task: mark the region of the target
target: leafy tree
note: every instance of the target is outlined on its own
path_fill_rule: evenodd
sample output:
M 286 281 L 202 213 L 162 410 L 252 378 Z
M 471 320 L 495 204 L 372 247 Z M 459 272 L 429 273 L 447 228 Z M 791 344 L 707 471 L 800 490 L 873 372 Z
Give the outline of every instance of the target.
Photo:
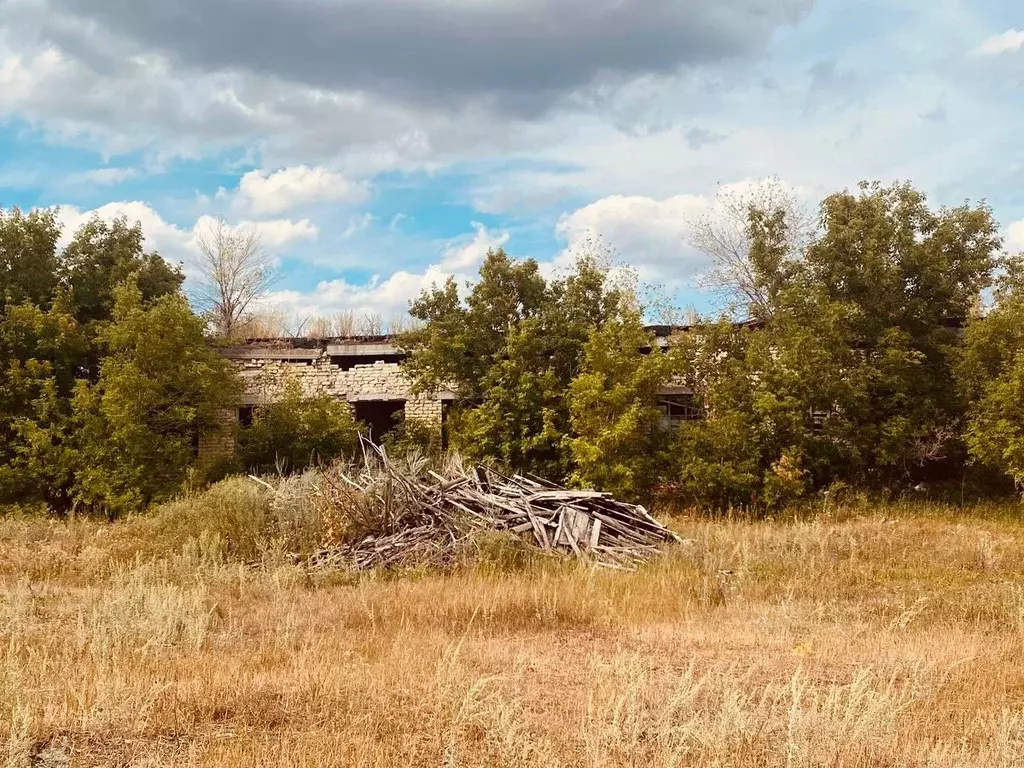
M 592 333 L 586 343 L 582 369 L 572 382 L 569 395 L 573 434 L 571 446 L 576 469 L 573 478 L 579 484 L 603 489 L 628 499 L 648 499 L 654 485 L 665 478 L 669 462 L 669 431 L 661 424 L 662 412 L 658 404 L 658 392 L 670 377 L 673 362 L 670 356 L 655 345 L 653 334 L 645 330 L 639 310 L 628 310 Z
M 975 318 L 966 329 L 964 351 L 958 367 L 961 391 L 971 402 L 965 440 L 975 461 L 997 468 L 1011 477 L 1018 488 L 1024 485 L 1024 270 L 1018 258 L 1007 263 L 1007 270 L 1001 279 L 995 294 L 996 304 L 987 316 Z
M 58 506 L 67 506 L 67 467 L 57 454 L 66 437 L 71 397 L 80 360 L 87 346 L 86 338 L 70 312 L 70 302 L 67 294 L 61 294 L 48 311 L 30 303 L 7 305 L 0 314 L 0 474 L 0 500 L 11 502 L 19 500 L 43 500 Z
M 10 303 L 17 304 L 28 302 L 44 309 L 49 308 L 55 297 L 61 282 L 61 271 L 57 253 L 57 244 L 62 231 L 54 210 L 38 210 L 25 214 L 16 208 L 8 212 L 0 211 L 0 306 Z
M 581 371 L 585 345 L 592 331 L 620 313 L 625 294 L 595 258 L 582 256 L 567 275 L 549 282 L 543 278 L 533 260 L 514 261 L 502 250 L 489 253 L 480 270 L 479 280 L 469 287 L 464 302 L 454 281 L 425 293 L 411 305 L 411 313 L 423 326 L 405 335 L 402 344 L 413 353 L 407 368 L 418 391 L 452 388 L 458 397 L 449 424 L 454 446 L 473 459 L 494 459 L 513 469 L 563 480 L 572 469 L 571 426 L 568 392 L 573 378 Z
M 887 187 L 864 183 L 858 194 L 843 192 L 828 197 L 821 206 L 823 233 L 806 251 L 806 280 L 822 295 L 818 304 L 826 314 L 838 309 L 843 315 L 845 337 L 835 341 L 859 352 L 857 360 L 844 374 L 853 391 L 849 400 L 843 403 L 849 452 L 858 458 L 861 470 L 852 480 L 885 487 L 925 476 L 928 469 L 957 450 L 957 440 L 966 405 L 958 393 L 953 369 L 960 343 L 959 328 L 992 278 L 1001 243 L 991 210 L 983 204 L 930 210 L 923 194 L 904 183 Z
M 143 231 L 140 224 L 130 225 L 124 216 L 109 223 L 95 217 L 78 229 L 60 257 L 62 268 L 74 298 L 75 314 L 80 323 L 87 324 L 112 319 L 116 289 L 128 280 L 134 280 L 144 303 L 178 292 L 185 278 L 180 269 L 169 264 L 157 254 L 145 252 Z
M 552 345 L 539 318 L 531 318 L 508 330 L 502 351 L 493 362 L 479 384 L 482 394 L 479 405 L 457 411 L 449 421 L 453 445 L 464 455 L 475 460 L 494 460 L 517 471 L 528 471 L 548 478 L 563 478 L 569 470 L 569 455 L 564 444 L 569 420 L 566 401 L 566 382 L 560 379 L 552 365 Z
M 776 312 L 770 324 L 761 327 L 724 321 L 699 327 L 679 342 L 675 354 L 682 364 L 678 374 L 694 393 L 695 406 L 705 414 L 703 420 L 682 423 L 674 448 L 680 493 L 686 501 L 720 506 L 780 506 L 811 488 L 828 484 L 848 460 L 844 403 L 849 401 L 849 386 L 845 376 L 854 353 L 843 345 L 841 315 L 821 313 L 821 307 L 807 297 L 806 286 L 792 286 L 792 305 Z
M 703 423 L 684 425 L 677 449 L 680 482 L 687 498 L 721 504 L 774 505 L 837 480 L 883 490 L 918 481 L 957 455 L 957 433 L 967 404 L 957 391 L 953 368 L 960 344 L 956 324 L 966 316 L 990 278 L 999 245 L 995 224 L 986 206 L 931 210 L 922 195 L 906 184 L 885 187 L 865 183 L 857 194 L 845 192 L 828 197 L 821 206 L 822 230 L 797 259 L 787 258 L 785 219 L 752 208 L 749 215 L 749 260 L 752 284 L 764 286 L 769 309 L 755 331 L 723 324 L 701 327 L 690 342 L 684 372 L 707 416 Z
M 275 402 L 260 406 L 255 410 L 253 423 L 239 432 L 239 452 L 242 463 L 249 471 L 269 473 L 282 469 L 295 472 L 354 453 L 358 439 L 358 427 L 349 405 L 325 395 L 311 398 L 304 397 L 297 381 L 287 381 L 282 397 Z
M 548 298 L 546 281 L 540 276 L 536 262 L 532 260 L 517 262 L 500 249 L 488 253 L 466 301 L 461 300 L 457 284 L 450 277 L 443 287 L 434 287 L 412 302 L 410 314 L 423 325 L 404 335 L 401 344 L 414 353 L 406 368 L 419 391 L 434 391 L 452 386 L 463 401 L 469 403 L 479 400 L 485 392 L 484 378 L 495 358 L 502 352 L 508 332 L 524 320 L 537 315 Z
M 772 386 L 777 376 L 770 344 L 761 331 L 724 321 L 694 329 L 693 335 L 679 340 L 676 352 L 683 363 L 680 372 L 681 378 L 694 393 L 694 405 L 704 413 L 703 420 L 681 423 L 673 448 L 673 454 L 677 462 L 677 490 L 682 501 L 719 507 L 758 505 L 764 503 L 766 478 L 773 466 L 801 433 L 801 406 L 791 394 L 781 392 Z
M 222 413 L 236 404 L 240 388 L 229 366 L 205 341 L 203 321 L 194 314 L 181 294 L 164 295 L 147 306 L 138 287 L 130 283 L 116 289 L 113 320 L 100 337 L 106 351 L 96 385 L 80 382 L 74 396 L 75 446 L 73 450 L 77 467 L 73 495 L 77 503 L 115 513 L 139 508 L 177 492 L 194 458 L 196 440 L 200 431 L 214 431 L 223 427 Z
M 200 429 L 215 429 L 217 409 L 234 401 L 235 384 L 229 368 L 205 343 L 202 321 L 195 317 L 179 291 L 184 276 L 154 253 L 144 252 L 142 229 L 121 219 L 108 223 L 94 219 L 82 226 L 63 250 L 59 246 L 61 230 L 54 211 L 19 212 L 0 212 L 0 501 L 43 501 L 55 509 L 68 509 L 75 503 L 115 511 L 137 507 L 175 491 L 194 457 L 193 442 Z

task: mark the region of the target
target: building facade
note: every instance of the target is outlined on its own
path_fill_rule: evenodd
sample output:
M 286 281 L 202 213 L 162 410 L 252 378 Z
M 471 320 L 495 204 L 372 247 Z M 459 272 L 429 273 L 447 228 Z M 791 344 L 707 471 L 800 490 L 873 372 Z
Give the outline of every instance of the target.
M 409 355 L 399 348 L 394 336 L 325 339 L 273 339 L 253 340 L 219 350 L 234 365 L 244 385 L 242 399 L 235 411 L 223 414 L 225 422 L 230 426 L 250 424 L 255 407 L 279 400 L 289 382 L 295 382 L 305 397 L 326 396 L 350 403 L 356 419 L 367 425 L 373 438 L 380 438 L 403 420 L 416 420 L 434 429 L 443 430 L 449 405 L 455 398 L 454 392 L 415 393 L 402 365 Z M 663 387 L 661 402 L 666 424 L 693 417 L 688 391 L 681 386 Z M 233 430 L 229 429 L 220 434 L 200 437 L 199 451 L 202 456 L 233 452 Z M 673 328 L 654 326 L 658 346 L 664 347 Z

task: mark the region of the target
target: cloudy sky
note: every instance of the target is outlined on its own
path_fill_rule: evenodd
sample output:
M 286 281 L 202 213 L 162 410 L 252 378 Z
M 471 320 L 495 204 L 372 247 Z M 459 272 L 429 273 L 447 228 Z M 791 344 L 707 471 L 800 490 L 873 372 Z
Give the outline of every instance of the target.
M 705 309 L 710 300 L 692 286 L 704 262 L 687 244 L 687 224 L 705 210 L 719 185 L 745 184 L 775 174 L 811 200 L 863 179 L 911 179 L 942 205 L 987 198 L 1012 243 L 1024 249 L 1024 5 L 1014 0 L 491 0 L 0 0 L 0 208 L 60 205 L 69 228 L 95 213 L 141 220 L 151 247 L 188 267 L 196 233 L 214 215 L 236 224 L 259 223 L 265 246 L 279 257 L 284 277 L 273 300 L 289 313 L 305 315 L 347 310 L 398 314 L 421 288 L 448 275 L 471 276 L 489 246 L 552 263 L 595 234 L 652 282 L 666 283 L 685 302 Z

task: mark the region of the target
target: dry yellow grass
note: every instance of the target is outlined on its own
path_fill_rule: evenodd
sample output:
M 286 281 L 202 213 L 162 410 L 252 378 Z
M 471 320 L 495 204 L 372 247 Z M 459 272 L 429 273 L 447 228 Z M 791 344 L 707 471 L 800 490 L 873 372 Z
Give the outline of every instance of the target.
M 315 578 L 275 561 L 271 546 L 260 571 L 226 561 L 224 541 L 209 533 L 164 556 L 138 538 L 141 524 L 0 519 L 0 762 L 10 765 L 214 766 L 1024 766 L 1024 526 L 1009 518 L 879 512 L 790 523 L 675 521 L 687 543 L 635 574 L 544 561 L 508 574 L 484 565 L 447 575 L 423 573 L 363 579 Z

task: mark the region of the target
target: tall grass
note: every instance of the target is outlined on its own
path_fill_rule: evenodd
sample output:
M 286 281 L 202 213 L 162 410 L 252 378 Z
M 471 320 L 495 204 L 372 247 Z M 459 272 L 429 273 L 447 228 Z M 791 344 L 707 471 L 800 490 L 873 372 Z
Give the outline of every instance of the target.
M 274 554 L 330 532 L 331 524 L 313 505 L 290 510 L 255 484 L 235 480 L 140 519 L 112 524 L 0 519 L 0 764 L 112 766 L 742 766 L 1024 766 L 1024 531 L 1013 513 L 975 516 L 940 507 L 838 510 L 819 518 L 781 522 L 680 518 L 673 522 L 685 542 L 635 573 L 605 572 L 523 551 L 506 539 L 480 540 L 476 555 L 455 571 L 358 577 L 307 573 Z

